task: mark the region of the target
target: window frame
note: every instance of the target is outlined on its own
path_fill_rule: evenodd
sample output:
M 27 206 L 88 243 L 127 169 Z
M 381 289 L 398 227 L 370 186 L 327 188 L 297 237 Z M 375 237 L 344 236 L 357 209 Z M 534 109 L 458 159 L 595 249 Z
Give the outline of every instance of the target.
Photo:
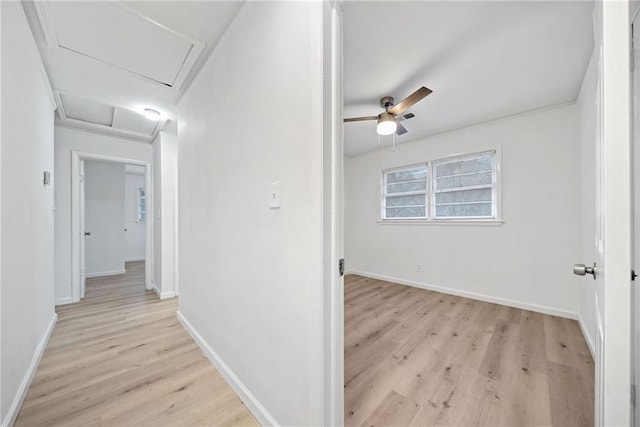
M 381 176 L 381 183 L 382 201 L 380 205 L 381 207 L 381 218 L 386 221 L 403 220 L 426 220 L 429 216 L 430 202 L 429 197 L 430 175 L 429 165 L 428 162 L 419 162 L 414 164 L 391 168 L 383 170 Z M 387 174 L 403 170 L 407 170 L 415 168 L 419 166 L 425 166 L 426 175 L 425 190 L 421 191 L 416 191 L 387 195 Z M 386 201 L 387 197 L 424 194 L 425 196 L 425 217 L 398 217 L 386 218 L 386 208 L 387 210 Z
M 504 223 L 502 216 L 502 167 L 501 162 L 502 158 L 501 145 L 476 151 L 461 152 L 444 156 L 440 156 L 429 158 L 422 162 L 382 169 L 380 177 L 381 181 L 381 197 L 379 205 L 381 208 L 378 224 L 455 224 L 500 225 Z M 435 199 L 436 195 L 435 188 L 435 164 L 454 162 L 467 158 L 479 157 L 493 153 L 492 185 L 492 216 L 475 216 L 437 217 Z M 427 183 L 425 209 L 426 217 L 396 217 L 386 218 L 386 173 L 427 164 Z
M 435 220 L 494 220 L 498 219 L 497 213 L 498 209 L 497 203 L 497 193 L 496 189 L 497 185 L 497 152 L 493 150 L 463 155 L 450 156 L 442 159 L 436 159 L 429 162 L 433 179 L 430 193 L 432 210 L 429 217 Z M 453 163 L 462 160 L 472 160 L 486 156 L 488 154 L 493 154 L 492 161 L 492 180 L 491 184 L 455 188 L 448 191 L 436 192 L 437 179 L 435 179 L 435 170 L 437 165 Z M 436 195 L 442 192 L 449 192 L 462 191 L 476 189 L 484 189 L 491 188 L 491 216 L 437 216 Z
M 148 206 L 147 202 L 148 202 L 147 194 L 145 186 L 136 186 L 136 223 L 145 223 L 147 219 L 148 210 Z M 144 211 L 142 208 L 142 201 L 144 198 Z M 140 193 L 144 193 L 144 197 L 142 194 Z

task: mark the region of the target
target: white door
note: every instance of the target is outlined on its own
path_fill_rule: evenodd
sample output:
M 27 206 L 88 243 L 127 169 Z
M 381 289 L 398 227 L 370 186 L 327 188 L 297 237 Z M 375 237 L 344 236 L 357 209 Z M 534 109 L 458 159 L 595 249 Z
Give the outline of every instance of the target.
M 596 104 L 596 130 L 595 195 L 596 237 L 594 241 L 595 249 L 595 290 L 596 312 L 595 363 L 596 367 L 595 408 L 596 425 L 627 426 L 632 423 L 631 390 L 632 366 L 631 321 L 631 218 L 632 206 L 631 201 L 630 136 L 631 122 L 630 99 L 630 31 L 629 2 L 625 1 L 605 1 L 596 3 L 595 18 L 596 50 L 598 57 Z
M 79 192 L 80 214 L 79 218 L 81 235 L 80 238 L 80 298 L 84 298 L 85 294 L 86 280 L 85 259 L 86 243 L 85 239 L 87 238 L 86 225 L 86 221 L 85 219 L 86 213 L 85 178 L 85 161 L 80 159 L 80 166 L 79 164 L 80 171 Z

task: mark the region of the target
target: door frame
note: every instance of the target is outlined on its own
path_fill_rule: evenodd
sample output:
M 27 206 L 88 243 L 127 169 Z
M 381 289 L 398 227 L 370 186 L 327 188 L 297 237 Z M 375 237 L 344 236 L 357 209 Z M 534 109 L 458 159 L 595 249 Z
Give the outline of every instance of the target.
M 325 287 L 323 291 L 323 399 L 323 425 L 344 426 L 344 277 L 340 273 L 339 262 L 344 256 L 344 214 L 343 191 L 344 185 L 343 112 L 342 59 L 343 42 L 342 21 L 343 12 L 342 8 L 343 0 L 323 2 L 323 12 L 324 28 L 330 28 L 330 36 L 324 38 L 323 85 L 323 95 L 325 100 L 323 104 L 323 164 L 328 165 L 324 169 L 323 210 L 323 272 Z
M 640 44 L 634 41 L 640 39 L 640 4 L 635 2 L 631 5 L 632 49 L 632 61 L 633 70 L 631 78 L 632 90 L 632 112 L 633 116 L 632 123 L 633 128 L 632 137 L 632 170 L 633 204 L 634 213 L 640 211 L 640 155 L 640 85 L 636 84 L 640 81 L 640 55 L 638 51 Z M 636 389 L 640 383 L 640 291 L 632 285 L 633 297 L 633 336 L 632 343 L 634 355 L 633 360 L 633 384 Z M 634 214 L 633 231 L 633 253 L 632 264 L 636 270 L 640 265 L 640 217 Z M 638 397 L 636 392 L 634 406 L 634 419 L 636 423 L 640 422 L 640 407 L 638 403 Z
M 81 240 L 84 236 L 84 232 L 81 227 L 84 215 L 80 193 L 80 184 L 84 160 L 93 160 L 136 165 L 145 167 L 145 183 L 147 195 L 147 212 L 145 236 L 145 289 L 152 290 L 153 284 L 153 267 L 154 263 L 153 244 L 154 214 L 148 214 L 153 212 L 153 196 L 152 167 L 151 162 L 135 159 L 95 153 L 76 151 L 71 151 L 71 249 L 72 253 L 71 270 L 72 275 L 71 288 L 72 302 L 79 302 L 83 295 L 81 275 Z
M 596 38 L 602 47 L 602 134 L 602 162 L 603 228 L 604 266 L 598 268 L 603 275 L 604 298 L 602 302 L 602 348 L 597 357 L 603 359 L 597 361 L 601 368 L 596 382 L 600 384 L 596 389 L 596 425 L 630 425 L 632 421 L 631 389 L 632 375 L 632 306 L 631 277 L 632 234 L 631 143 L 631 122 L 633 118 L 631 110 L 631 78 L 630 53 L 631 25 L 629 0 L 619 1 L 601 1 L 597 5 L 596 19 L 601 22 L 600 33 Z

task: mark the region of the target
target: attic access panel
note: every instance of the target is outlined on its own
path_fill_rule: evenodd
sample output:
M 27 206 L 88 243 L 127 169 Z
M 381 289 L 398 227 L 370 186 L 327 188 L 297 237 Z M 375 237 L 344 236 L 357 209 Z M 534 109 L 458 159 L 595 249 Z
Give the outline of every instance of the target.
M 64 114 L 66 118 L 78 120 L 85 122 L 107 126 L 112 126 L 114 115 L 114 108 L 104 104 L 90 100 L 76 97 L 60 93 L 60 99 L 62 103 Z
M 179 88 L 204 48 L 204 44 L 169 29 L 129 9 L 124 5 L 111 2 L 35 2 L 38 14 L 48 45 L 69 50 L 165 86 Z

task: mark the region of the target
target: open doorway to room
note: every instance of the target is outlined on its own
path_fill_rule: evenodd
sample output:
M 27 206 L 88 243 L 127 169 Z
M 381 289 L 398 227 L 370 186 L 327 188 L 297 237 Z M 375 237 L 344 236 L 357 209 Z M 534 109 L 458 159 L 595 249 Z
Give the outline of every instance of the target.
M 584 208 L 593 213 L 594 203 L 585 196 L 580 174 L 590 167 L 580 156 L 593 149 L 596 85 L 595 81 L 593 12 L 595 3 L 587 2 L 360 2 L 344 4 L 344 117 L 354 119 L 344 124 L 345 176 L 344 390 L 345 425 L 588 425 L 594 423 L 594 384 L 595 320 L 593 284 L 573 275 L 570 266 L 586 257 L 581 246 L 594 243 L 594 228 L 582 234 Z M 402 21 L 403 43 L 379 37 L 380 28 L 393 28 Z M 394 129 L 385 131 L 387 113 L 393 114 Z M 426 95 L 413 98 L 422 86 L 428 88 Z M 409 108 L 393 108 L 408 100 Z
M 151 183 L 150 164 L 146 162 L 73 152 L 72 168 L 72 232 L 74 237 L 72 241 L 73 269 L 73 294 L 76 302 L 87 295 L 88 283 L 98 288 L 102 286 L 129 286 L 133 289 L 139 286 L 141 291 L 150 290 L 153 282 L 152 234 L 153 220 L 148 214 L 151 203 Z

